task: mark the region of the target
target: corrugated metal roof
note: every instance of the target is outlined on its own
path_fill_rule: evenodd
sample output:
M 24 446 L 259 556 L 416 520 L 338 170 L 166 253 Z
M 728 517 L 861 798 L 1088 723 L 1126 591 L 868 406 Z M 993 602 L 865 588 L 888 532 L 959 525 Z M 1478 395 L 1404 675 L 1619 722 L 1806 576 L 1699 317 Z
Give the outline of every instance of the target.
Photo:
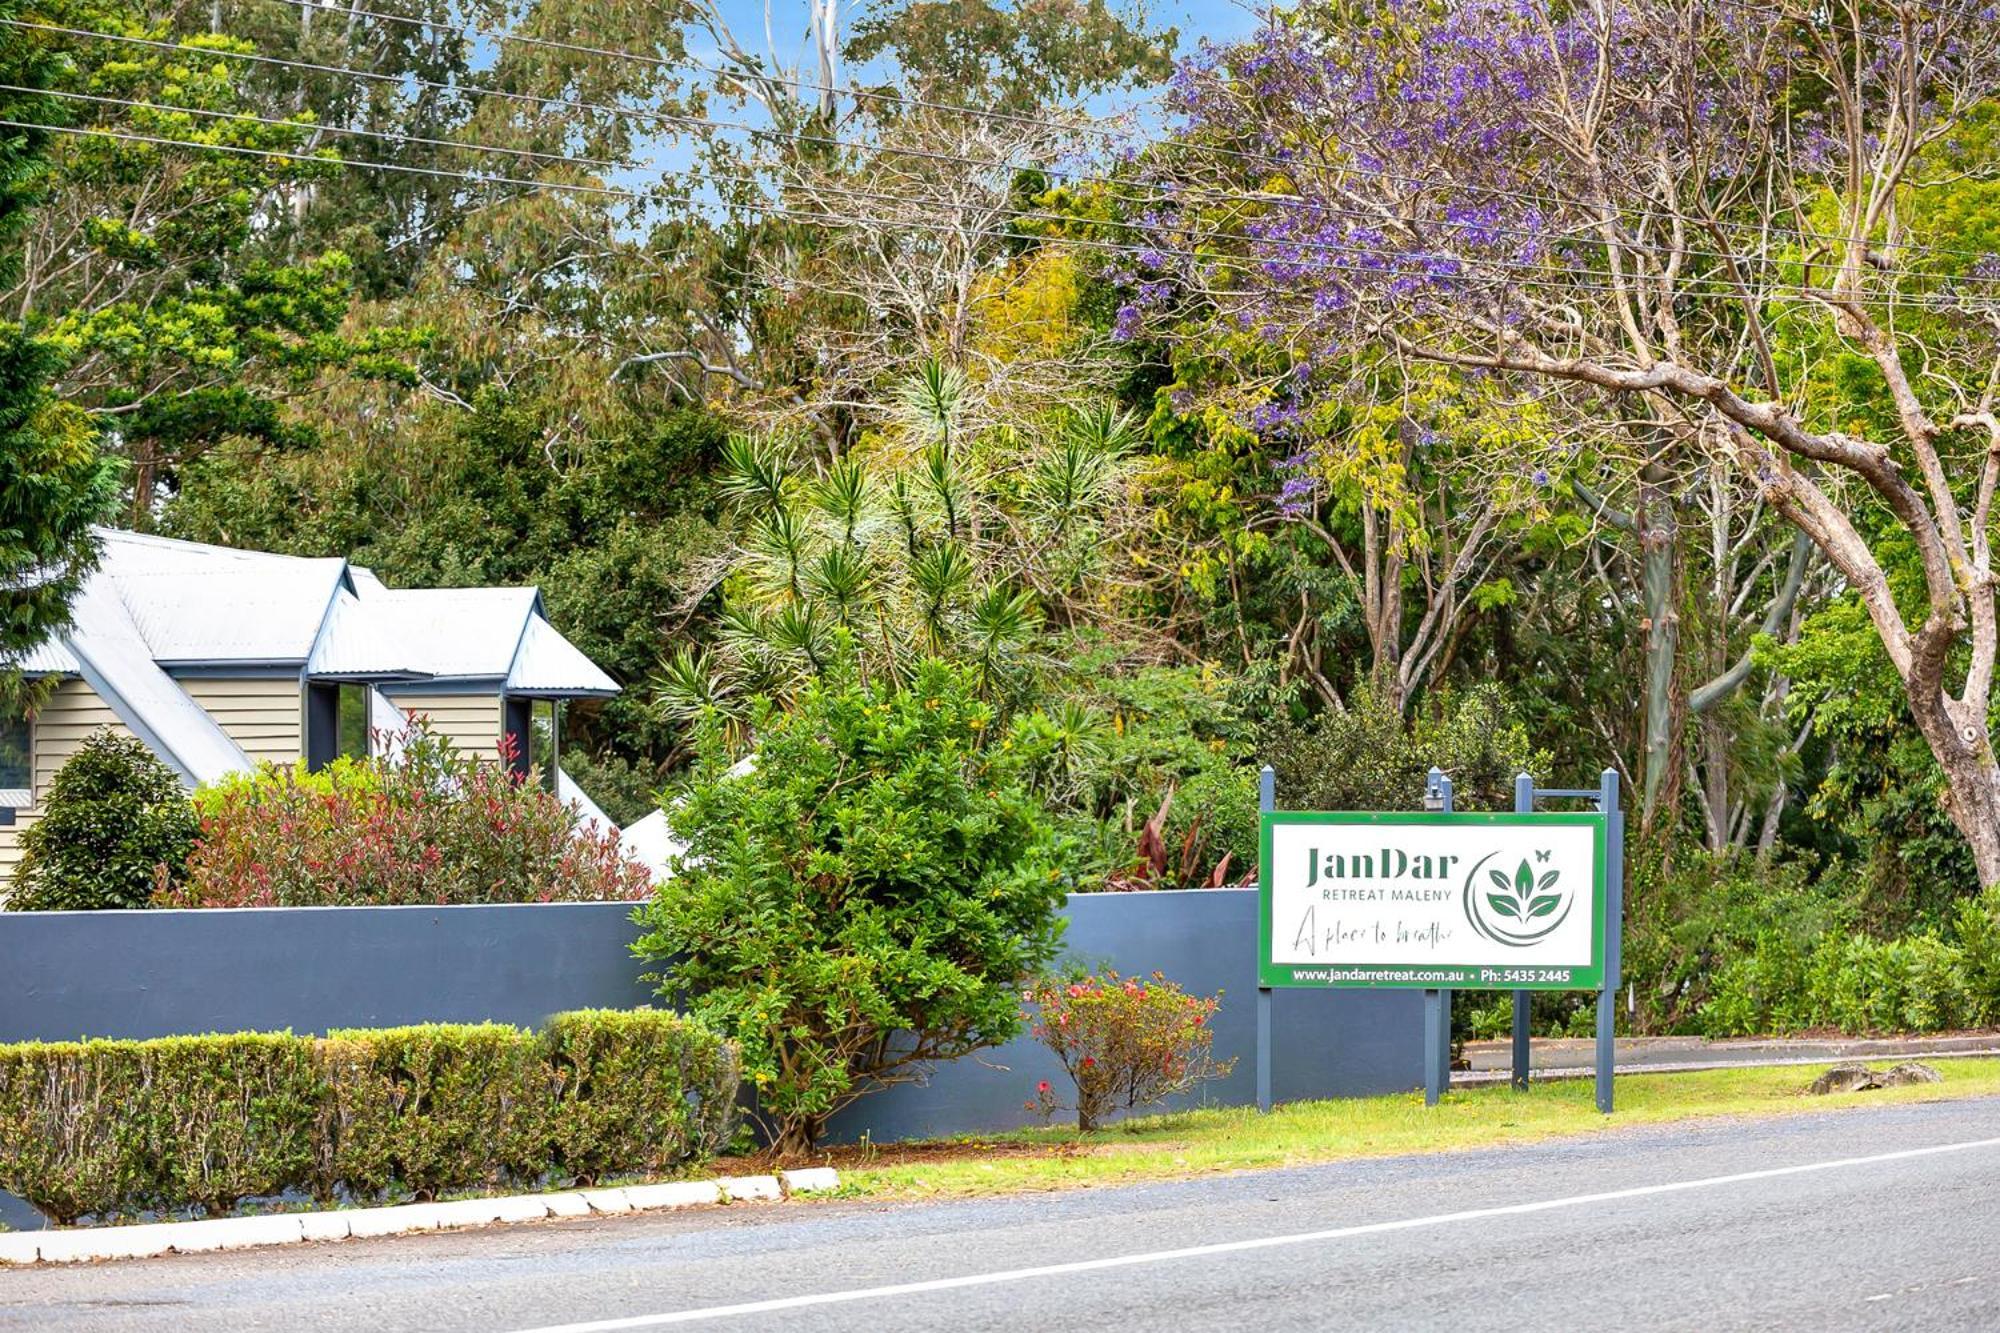
M 619 829 L 581 787 L 558 765 L 556 772 L 556 797 L 564 804 L 574 807 L 582 823 L 580 833 L 593 824 L 601 831 L 616 834 Z
M 605 697 L 619 693 L 619 686 L 539 614 L 530 614 L 507 677 L 506 689 L 509 694 L 543 697 Z
M 344 587 L 337 590 L 306 667 L 308 675 L 321 679 L 374 680 L 425 678 L 430 674 L 408 666 L 410 655 L 406 647 L 392 640 L 387 619 L 376 606 L 363 602 Z
M 655 810 L 619 832 L 621 851 L 629 858 L 648 868 L 657 880 L 662 881 L 672 878 L 672 861 L 686 853 L 687 845 L 674 835 L 663 811 Z
M 345 561 L 276 555 L 101 529 L 102 559 L 75 600 L 73 630 L 18 659 L 30 674 L 80 674 L 124 722 L 192 784 L 251 767 L 244 753 L 163 668 L 263 666 L 287 670 L 303 665 L 309 675 L 324 679 L 383 680 L 440 677 L 481 681 L 497 692 L 519 682 L 518 693 L 556 697 L 615 693 L 618 686 L 543 620 L 534 588 L 389 591 L 369 570 L 351 570 Z M 371 691 L 374 724 L 389 731 L 402 721 L 384 698 Z
M 8 665 L 17 666 L 26 676 L 73 675 L 78 672 L 78 663 L 74 654 L 61 638 L 49 640 L 17 657 Z
M 92 583 L 107 582 L 114 588 L 155 661 L 166 664 L 303 663 L 311 653 L 335 593 L 342 585 L 346 562 L 337 558 L 311 559 L 245 551 L 104 530 L 102 564 Z
M 409 667 L 435 676 L 501 680 L 507 676 L 538 596 L 533 588 L 422 589 L 369 591 L 361 584 L 363 606 L 381 616 L 377 632 L 394 645 Z
M 71 640 L 81 675 L 122 721 L 193 785 L 251 768 L 248 758 L 199 704 L 157 665 L 115 588 L 105 579 L 93 579 L 86 584 L 73 605 L 74 627 Z

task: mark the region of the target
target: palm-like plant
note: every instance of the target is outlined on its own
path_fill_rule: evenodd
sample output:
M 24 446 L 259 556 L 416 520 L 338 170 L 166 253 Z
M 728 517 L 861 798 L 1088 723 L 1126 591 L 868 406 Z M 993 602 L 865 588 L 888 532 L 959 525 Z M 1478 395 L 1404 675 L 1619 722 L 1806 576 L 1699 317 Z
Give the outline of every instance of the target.
M 1082 585 L 1105 558 L 1101 538 L 1117 508 L 1132 420 L 1109 410 L 1072 413 L 975 437 L 965 429 L 969 395 L 967 377 L 953 366 L 930 360 L 892 390 L 890 419 L 900 430 L 878 446 L 818 464 L 803 462 L 784 441 L 734 436 L 725 445 L 718 488 L 741 524 L 736 567 L 724 585 L 729 605 L 709 657 L 672 656 L 654 679 L 661 706 L 674 715 L 724 708 L 733 696 L 754 691 L 783 697 L 830 661 L 838 634 L 853 644 L 863 671 L 899 678 L 915 657 L 938 656 L 975 662 L 987 691 L 1006 695 L 1033 662 L 1048 600 L 1087 605 Z

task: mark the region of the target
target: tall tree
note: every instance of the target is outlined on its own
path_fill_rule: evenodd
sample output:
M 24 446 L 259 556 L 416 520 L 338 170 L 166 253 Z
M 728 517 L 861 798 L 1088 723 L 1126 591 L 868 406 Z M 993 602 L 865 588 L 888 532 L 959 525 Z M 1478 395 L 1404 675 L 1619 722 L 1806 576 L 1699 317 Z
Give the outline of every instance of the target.
M 0 660 L 13 660 L 68 623 L 70 603 L 97 556 L 90 525 L 107 510 L 117 491 L 118 467 L 97 453 L 95 432 L 84 414 L 54 398 L 48 383 L 62 362 L 55 348 L 26 334 L 18 324 L 0 324 Z M 0 120 L 13 123 L 0 129 L 0 284 L 17 277 L 21 264 L 19 243 L 46 182 L 47 132 L 22 126 L 60 123 L 60 105 L 36 93 L 0 92 Z M 14 88 L 48 88 L 60 75 L 61 63 L 44 42 L 11 25 L 0 31 L 0 81 Z M 33 20 L 36 12 L 15 0 L 0 0 L 0 18 Z
M 1956 156 L 2000 92 L 2000 26 L 1969 8 L 1911 3 L 1776 3 L 1753 12 L 1711 0 L 1563 6 L 1481 0 L 1453 6 L 1389 0 L 1304 10 L 1241 47 L 1207 55 L 1180 85 L 1179 100 L 1199 124 L 1260 147 L 1278 175 L 1243 316 L 1274 337 L 1317 341 L 1361 334 L 1417 357 L 1512 374 L 1636 404 L 1753 479 L 1762 503 L 1807 536 L 1862 601 L 1945 781 L 1949 810 L 1987 884 L 2000 882 L 2000 777 L 1989 713 L 2000 630 L 1990 538 L 2000 474 L 2000 362 L 1993 260 L 1922 225 L 1932 201 L 1966 174 Z M 1868 378 L 1879 413 L 1854 415 L 1818 378 L 1832 361 Z M 1905 598 L 1888 577 L 1884 550 L 1907 542 L 1919 555 L 1920 578 Z

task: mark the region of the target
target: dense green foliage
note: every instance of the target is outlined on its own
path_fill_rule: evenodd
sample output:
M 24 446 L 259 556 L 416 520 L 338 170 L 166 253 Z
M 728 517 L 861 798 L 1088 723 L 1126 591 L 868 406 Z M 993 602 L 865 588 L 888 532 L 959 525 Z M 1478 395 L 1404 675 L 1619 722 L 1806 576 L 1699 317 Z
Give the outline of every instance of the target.
M 10 662 L 68 623 L 70 602 L 94 563 L 97 551 L 89 527 L 114 506 L 120 473 L 115 461 L 98 455 L 96 430 L 80 410 L 51 391 L 50 383 L 64 364 L 58 349 L 14 322 L 0 322 L 0 662 Z M 32 209 L 51 185 L 46 155 L 52 135 L 39 130 L 10 128 L 0 143 L 0 288 L 19 281 L 22 265 L 21 243 Z M 62 61 L 15 26 L 0 32 L 0 119 L 27 125 L 62 123 L 62 103 L 38 92 L 61 81 Z M 42 9 L 10 0 L 0 6 L 0 19 L 41 21 Z
M 0 1046 L 0 1184 L 62 1223 L 200 1206 L 209 1217 L 226 1214 L 242 1200 L 272 1198 L 290 1189 L 355 1202 L 562 1180 L 591 1185 L 611 1175 L 668 1173 L 699 1165 L 728 1143 L 739 1076 L 733 1047 L 696 1024 L 664 1012 L 579 1011 L 555 1016 L 538 1034 L 500 1025 L 444 1025 L 336 1032 L 321 1040 L 278 1033 Z
M 900 690 L 858 679 L 850 662 L 805 684 L 787 712 L 767 704 L 755 720 L 759 743 L 754 773 L 732 775 L 724 728 L 710 723 L 697 776 L 674 811 L 674 826 L 688 848 L 641 918 L 647 930 L 634 949 L 662 967 L 661 992 L 738 1041 L 762 1118 L 781 1153 L 809 1150 L 835 1111 L 873 1090 L 919 1076 L 928 1064 L 1005 1042 L 1018 1032 L 1020 983 L 1053 958 L 1062 928 L 1057 912 L 1072 882 L 1065 846 L 1025 778 L 1040 746 L 1024 719 L 1005 727 L 977 693 L 974 671 L 919 661 Z
M 20 835 L 24 853 L 5 904 L 9 910 L 79 910 L 145 907 L 155 892 L 177 890 L 199 829 L 195 812 L 176 775 L 140 740 L 105 729 L 90 736 L 58 770 L 50 786 L 41 816 Z
M 566 713 L 565 766 L 622 823 L 718 780 L 689 764 L 761 751 L 851 642 L 858 669 L 890 708 L 928 657 L 959 667 L 1065 850 L 1060 871 L 1077 888 L 1183 888 L 1238 881 L 1255 862 L 1255 767 L 1276 766 L 1282 807 L 1410 807 L 1432 765 L 1451 773 L 1463 808 L 1506 808 L 1516 769 L 1568 786 L 1617 768 L 1632 799 L 1634 937 L 1632 968 L 1642 1026 L 1702 1027 L 1720 987 L 1778 956 L 1714 916 L 1744 885 L 1798 886 L 1796 951 L 1949 947 L 2000 846 L 1966 810 L 1994 745 L 1970 629 L 1991 606 L 1990 532 L 1965 537 L 1958 573 L 1926 531 L 1976 527 L 1991 401 L 1996 49 L 1974 14 L 1944 9 L 1923 94 L 1854 108 L 1867 142 L 1920 144 L 1894 181 L 1855 191 L 1896 153 L 1838 172 L 1841 89 L 1805 15 L 1771 16 L 1785 58 L 1740 69 L 1729 5 L 1513 6 L 1303 5 L 1168 69 L 1177 38 L 1134 4 L 917 0 L 823 9 L 803 65 L 738 38 L 720 6 L 586 8 L 556 0 L 423 14 L 516 35 L 451 39 L 444 29 L 249 0 L 151 10 L 114 2 L 60 17 L 153 45 L 8 30 L 14 84 L 110 101 L 8 96 L 18 118 L 179 142 L 23 133 L 0 159 L 0 227 L 26 227 L 0 313 L 22 325 L 18 374 L 0 363 L 0 453 L 18 444 L 39 533 L 10 514 L 0 456 L 0 566 L 82 569 L 81 523 L 115 481 L 89 446 L 122 455 L 130 522 L 181 536 L 359 560 L 392 584 L 538 583 L 557 625 L 626 687 Z M 1718 393 L 1612 389 L 1462 360 L 1498 328 L 1646 366 L 1666 355 L 1840 451 L 1853 439 L 1889 471 L 1825 486 L 1837 523 L 1806 533 L 1790 497 L 1823 483 Z M 1591 47 L 1595 24 L 1688 69 L 1648 85 L 1652 56 L 1609 62 L 1615 130 L 1671 169 L 1582 182 L 1545 40 Z M 1112 93 L 1165 91 L 1184 124 L 1127 155 L 1075 120 Z M 1949 643 L 1934 662 L 1968 716 L 1913 708 L 1889 620 Z M 67 593 L 13 584 L 0 650 L 46 631 Z M 250 901 L 275 848 L 246 829 L 222 900 Z M 1412 171 L 1347 171 L 1359 159 L 1430 143 Z M 1315 143 L 1317 175 L 1261 160 Z M 1735 123 L 1779 128 L 1721 147 L 1707 135 Z M 1600 227 L 1592 200 L 1615 186 L 1620 225 Z M 1573 1022 L 1574 1003 L 1541 1000 L 1538 1025 Z M 1733 1024 L 1806 1021 L 1751 1004 Z M 1857 69 L 1880 39 L 1854 12 Z M 251 54 L 378 75 L 324 77 Z M 1783 98 L 1748 75 L 1799 70 Z M 1629 273 L 1679 276 L 1615 295 Z
M 314 906 L 636 900 L 651 886 L 649 873 L 623 856 L 613 835 L 589 825 L 536 779 L 520 780 L 501 765 L 457 749 L 420 719 L 365 760 L 343 758 L 318 771 L 269 765 L 200 789 L 193 798 L 200 831 L 180 873 L 152 899 L 162 907 Z
M 1549 772 L 1549 756 L 1535 753 L 1524 728 L 1509 719 L 1501 691 L 1482 685 L 1459 697 L 1440 691 L 1408 718 L 1366 688 L 1357 692 L 1346 711 L 1322 714 L 1313 725 L 1281 725 L 1269 738 L 1263 752 L 1276 772 L 1283 805 L 1305 810 L 1421 809 L 1429 770 L 1437 766 L 1452 778 L 1454 806 L 1466 810 L 1512 810 L 1514 777 L 1521 772 Z
M 1699 861 L 1666 874 L 1655 871 L 1642 880 L 1639 911 L 1629 926 L 1627 969 L 1649 987 L 1637 994 L 1648 1027 L 1720 1036 L 1824 1030 L 1851 1032 L 1925 1032 L 1984 1026 L 2000 1018 L 2000 896 L 1993 892 L 1958 901 L 1949 914 L 1896 936 L 1881 937 L 1865 929 L 1875 903 L 1869 877 L 1836 865 L 1815 877 L 1802 865 L 1763 866 Z

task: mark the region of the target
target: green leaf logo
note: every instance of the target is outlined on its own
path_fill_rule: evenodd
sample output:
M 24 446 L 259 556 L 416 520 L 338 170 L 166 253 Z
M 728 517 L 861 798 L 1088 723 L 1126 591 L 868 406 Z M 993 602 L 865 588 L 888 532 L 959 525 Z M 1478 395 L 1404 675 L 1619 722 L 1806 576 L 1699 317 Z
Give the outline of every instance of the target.
M 1530 859 L 1523 857 L 1511 875 L 1498 868 L 1487 868 L 1488 856 L 1476 865 L 1468 878 L 1464 898 L 1466 914 L 1477 932 L 1499 943 L 1524 948 L 1554 932 L 1568 916 L 1568 894 L 1557 887 L 1561 872 L 1551 868 L 1538 876 Z M 1472 890 L 1472 882 L 1481 868 L 1486 868 L 1491 890 L 1476 895 Z M 1545 862 L 1550 858 L 1548 852 L 1537 852 L 1536 859 Z

